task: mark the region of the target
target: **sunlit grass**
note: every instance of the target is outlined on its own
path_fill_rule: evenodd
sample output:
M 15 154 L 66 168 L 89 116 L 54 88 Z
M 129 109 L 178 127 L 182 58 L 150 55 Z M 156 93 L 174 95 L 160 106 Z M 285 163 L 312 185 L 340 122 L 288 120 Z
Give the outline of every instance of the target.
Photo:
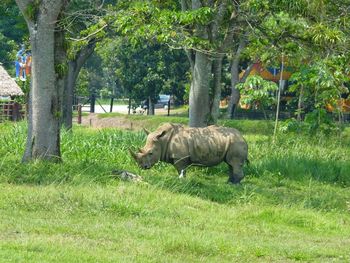
M 0 261 L 7 262 L 235 262 L 288 262 L 296 261 L 319 262 L 350 262 L 350 144 L 347 129 L 342 138 L 314 138 L 292 134 L 280 135 L 276 143 L 272 143 L 270 125 L 263 122 L 245 121 L 224 121 L 222 125 L 240 128 L 248 141 L 250 165 L 245 167 L 246 176 L 241 185 L 235 186 L 227 184 L 227 168 L 225 164 L 210 168 L 189 168 L 187 179 L 179 180 L 176 171 L 171 165 L 160 163 L 150 170 L 140 170 L 128 153 L 128 148 L 142 146 L 145 140 L 145 133 L 110 129 L 96 130 L 75 126 L 73 132 L 62 132 L 62 165 L 38 161 L 28 164 L 20 163 L 25 144 L 26 128 L 24 123 L 6 123 L 0 125 Z M 111 175 L 113 169 L 123 169 L 141 175 L 145 180 L 141 183 L 123 182 Z M 148 119 L 152 130 L 168 118 L 152 117 Z M 170 122 L 177 122 L 182 118 L 170 118 Z

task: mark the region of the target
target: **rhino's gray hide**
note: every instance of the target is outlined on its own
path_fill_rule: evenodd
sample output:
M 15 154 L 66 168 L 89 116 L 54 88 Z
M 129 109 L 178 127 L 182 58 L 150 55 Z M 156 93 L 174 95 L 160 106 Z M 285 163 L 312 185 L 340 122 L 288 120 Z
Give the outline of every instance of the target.
M 229 181 L 233 183 L 239 183 L 244 176 L 242 168 L 247 159 L 248 147 L 246 142 L 238 130 L 231 128 L 215 126 L 211 126 L 203 128 L 187 128 L 181 125 L 168 123 L 161 126 L 155 131 L 148 134 L 146 145 L 136 153 L 131 152 L 132 155 L 139 164 L 142 169 L 150 169 L 154 164 L 160 160 L 174 165 L 181 177 L 184 176 L 185 170 L 190 164 L 206 166 L 213 166 L 225 161 L 229 167 Z

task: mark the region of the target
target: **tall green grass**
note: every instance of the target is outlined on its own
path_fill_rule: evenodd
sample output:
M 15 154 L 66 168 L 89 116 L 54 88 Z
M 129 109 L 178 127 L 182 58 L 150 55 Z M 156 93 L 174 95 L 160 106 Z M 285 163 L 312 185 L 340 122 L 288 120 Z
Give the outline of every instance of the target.
M 130 156 L 127 148 L 144 146 L 145 133 L 110 129 L 97 130 L 75 126 L 72 133 L 62 132 L 62 163 L 56 164 L 39 161 L 26 164 L 20 162 L 25 145 L 26 127 L 25 123 L 5 123 L 0 126 L 0 261 L 37 262 L 146 262 L 289 262 L 297 261 L 318 262 L 350 262 L 350 153 L 349 130 L 345 130 L 343 138 L 313 138 L 296 134 L 279 135 L 277 142 L 272 143 L 270 125 L 263 122 L 247 121 L 226 121 L 220 124 L 240 129 L 248 141 L 250 165 L 245 167 L 246 176 L 241 185 L 234 186 L 227 184 L 227 168 L 225 164 L 210 168 L 190 168 L 186 179 L 178 180 L 176 171 L 171 165 L 159 163 L 149 170 L 140 170 Z M 121 181 L 112 174 L 113 169 L 124 169 L 144 177 L 144 182 L 138 184 Z M 147 118 L 152 129 L 169 118 Z M 171 118 L 170 122 L 178 122 L 179 118 Z

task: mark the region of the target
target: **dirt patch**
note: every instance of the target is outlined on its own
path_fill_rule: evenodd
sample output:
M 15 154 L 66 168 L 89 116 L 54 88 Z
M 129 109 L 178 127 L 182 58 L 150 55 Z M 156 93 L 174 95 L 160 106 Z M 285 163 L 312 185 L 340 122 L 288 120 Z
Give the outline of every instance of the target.
M 144 127 L 142 122 L 138 121 L 133 121 L 121 116 L 100 118 L 94 113 L 92 113 L 87 116 L 83 116 L 82 119 L 82 125 L 85 126 L 93 128 L 116 128 L 128 130 L 140 130 Z

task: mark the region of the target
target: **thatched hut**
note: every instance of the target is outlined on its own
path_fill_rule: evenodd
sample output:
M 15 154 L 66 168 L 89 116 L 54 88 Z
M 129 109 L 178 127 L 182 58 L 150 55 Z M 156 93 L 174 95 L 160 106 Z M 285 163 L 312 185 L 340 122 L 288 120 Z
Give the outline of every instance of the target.
M 0 122 L 10 120 L 16 121 L 22 119 L 25 115 L 25 108 L 17 102 L 13 101 L 1 101 L 1 99 L 7 98 L 9 97 L 13 99 L 18 96 L 23 96 L 24 94 L 16 82 L 11 77 L 4 68 L 0 65 Z
M 12 98 L 16 96 L 20 96 L 24 95 L 24 94 L 18 85 L 15 80 L 13 80 L 9 74 L 7 72 L 2 66 L 0 63 L 0 96 L 6 97 L 10 96 Z

